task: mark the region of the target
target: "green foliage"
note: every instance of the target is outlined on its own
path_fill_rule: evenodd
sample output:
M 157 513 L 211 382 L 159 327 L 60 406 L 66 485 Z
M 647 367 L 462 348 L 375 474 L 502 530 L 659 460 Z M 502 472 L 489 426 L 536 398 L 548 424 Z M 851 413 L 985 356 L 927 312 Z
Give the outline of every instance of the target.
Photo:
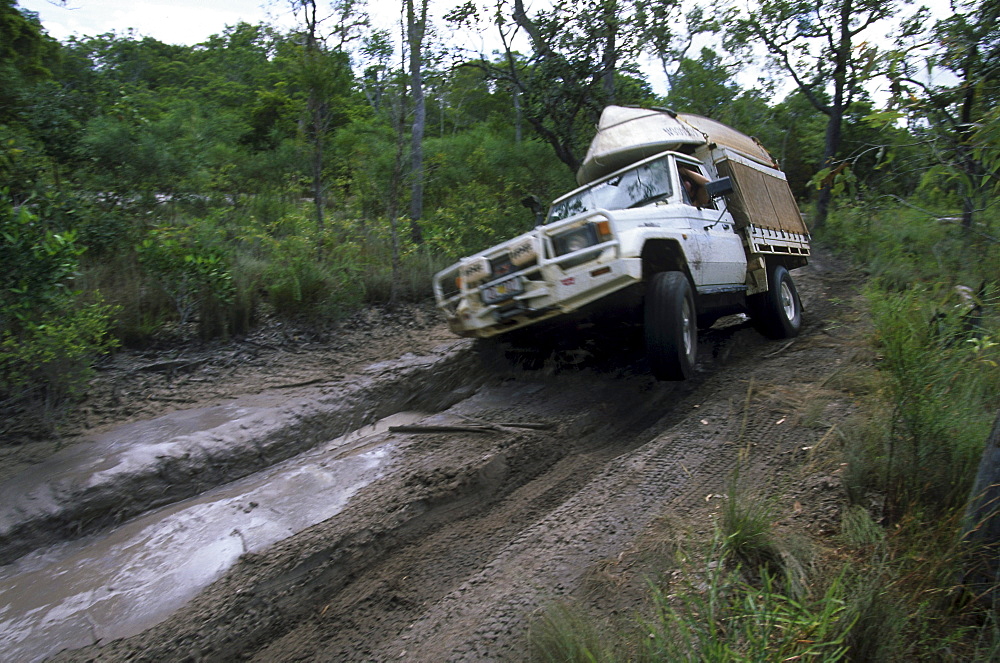
M 847 450 L 849 465 L 845 479 L 850 497 L 857 502 L 873 491 L 885 496 L 889 515 L 897 520 L 912 512 L 923 517 L 940 516 L 962 506 L 1000 393 L 1000 354 L 994 340 L 998 332 L 993 318 L 969 312 L 973 305 L 992 307 L 997 293 L 987 284 L 996 283 L 1000 252 L 995 242 L 972 242 L 958 224 L 940 223 L 933 216 L 913 210 L 887 210 L 869 205 L 841 210 L 831 217 L 824 235 L 868 268 L 875 278 L 866 291 L 876 332 L 873 340 L 880 357 L 878 398 L 871 402 L 870 420 L 849 430 Z M 968 286 L 959 294 L 956 285 Z
M 995 107 L 984 116 L 972 136 L 973 151 L 973 157 L 983 165 L 980 181 L 975 183 L 982 189 L 991 193 L 994 198 L 1000 193 L 1000 107 Z
M 685 57 L 678 63 L 676 72 L 671 79 L 671 86 L 665 101 L 668 107 L 681 111 L 700 115 L 724 121 L 722 117 L 732 103 L 740 94 L 739 86 L 733 81 L 733 67 L 726 65 L 716 51 L 708 47 L 703 47 L 697 60 Z
M 805 200 L 814 197 L 814 188 L 808 184 L 819 167 L 820 157 L 823 151 L 823 140 L 826 116 L 814 108 L 802 94 L 795 92 L 778 104 L 770 106 L 758 97 L 745 93 L 737 102 L 731 122 L 746 133 L 758 137 L 769 150 L 785 172 L 793 192 L 797 198 Z
M 36 14 L 20 10 L 16 5 L 16 0 L 0 0 L 0 124 L 8 122 L 17 117 L 24 109 L 25 102 L 23 91 L 30 85 L 51 76 L 51 68 L 58 60 L 57 43 L 44 33 Z
M 363 284 L 357 274 L 358 263 L 355 246 L 348 244 L 338 244 L 327 247 L 328 254 L 321 257 L 315 249 L 315 243 L 305 236 L 293 235 L 275 241 L 268 268 L 264 272 L 270 302 L 278 314 L 293 316 L 300 315 L 324 318 L 341 318 L 364 299 Z
M 1000 349 L 988 339 L 970 336 L 960 305 L 949 305 L 942 288 L 915 287 L 904 293 L 889 293 L 874 286 L 867 292 L 877 334 L 876 345 L 882 356 L 881 368 L 889 402 L 893 404 L 892 425 L 880 449 L 872 449 L 871 461 L 880 464 L 881 487 L 896 518 L 910 508 L 931 516 L 950 512 L 963 506 L 992 420 L 1000 387 Z
M 983 623 L 974 606 L 955 602 L 963 559 L 956 546 L 959 523 L 987 434 L 1000 401 L 1000 358 L 995 339 L 998 333 L 995 312 L 998 255 L 996 243 L 965 231 L 955 219 L 914 209 L 880 208 L 871 202 L 836 212 L 824 234 L 875 276 L 865 291 L 873 323 L 872 342 L 877 358 L 858 419 L 840 429 L 845 440 L 843 481 L 850 503 L 842 514 L 841 540 L 855 561 L 847 567 L 849 597 L 847 614 L 857 620 L 846 640 L 851 660 L 991 660 L 996 651 L 996 632 L 989 618 L 982 629 L 969 624 Z
M 60 312 L 45 312 L 40 319 L 22 321 L 17 332 L 7 329 L 0 336 L 0 394 L 17 397 L 41 393 L 48 408 L 80 395 L 92 373 L 92 363 L 99 356 L 115 348 L 118 342 L 106 333 L 115 311 L 112 306 L 96 303 Z
M 41 395 L 49 407 L 77 395 L 89 376 L 91 361 L 115 345 L 106 334 L 113 309 L 100 303 L 83 305 L 70 285 L 77 272 L 78 260 L 84 248 L 76 244 L 74 232 L 56 233 L 23 206 L 15 209 L 5 194 L 0 199 L 0 395 L 16 399 L 32 395 Z
M 717 570 L 708 575 L 708 588 L 704 592 L 690 591 L 681 595 L 680 605 L 676 607 L 660 592 L 653 593 L 658 617 L 648 625 L 651 637 L 644 643 L 642 660 L 659 661 L 697 660 L 714 662 L 818 659 L 831 662 L 843 659 L 847 651 L 844 640 L 852 624 L 844 621 L 845 602 L 844 587 L 840 579 L 835 579 L 822 597 L 808 603 L 790 597 L 777 579 L 764 573 L 762 587 L 746 586 L 732 576 Z
M 715 558 L 722 548 L 718 538 L 709 552 L 707 566 L 699 569 L 686 565 L 681 572 L 686 579 L 668 588 L 650 582 L 651 609 L 645 617 L 637 615 L 617 632 L 603 625 L 603 616 L 590 616 L 574 605 L 554 605 L 545 610 L 532 626 L 530 634 L 533 660 L 586 662 L 639 661 L 695 661 L 712 662 L 807 660 L 837 661 L 845 658 L 849 648 L 846 643 L 859 618 L 850 599 L 850 589 L 844 577 L 834 577 L 819 596 L 800 598 L 780 577 L 764 571 L 757 585 L 742 581 L 738 570 L 729 570 Z
M 203 306 L 209 299 L 224 303 L 231 300 L 234 290 L 231 270 L 226 257 L 217 249 L 196 237 L 188 228 L 161 227 L 152 230 L 149 237 L 135 247 L 139 262 L 175 304 L 180 326 L 185 325 L 199 306 Z
M 85 249 L 76 244 L 74 231 L 58 233 L 46 228 L 39 218 L 23 207 L 14 209 L 6 195 L 0 195 L 0 284 L 0 325 L 12 328 L 28 323 L 37 312 L 56 310 L 75 295 L 69 288 L 69 280 L 75 275 L 79 256 Z
M 886 289 L 902 291 L 921 280 L 975 286 L 984 281 L 1000 280 L 1000 244 L 971 237 L 964 232 L 947 209 L 937 214 L 930 210 L 902 207 L 895 198 L 870 199 L 836 211 L 830 217 L 821 237 L 864 266 Z M 996 234 L 1000 224 L 981 226 L 986 234 Z M 969 260 L 970 255 L 976 255 L 976 260 Z

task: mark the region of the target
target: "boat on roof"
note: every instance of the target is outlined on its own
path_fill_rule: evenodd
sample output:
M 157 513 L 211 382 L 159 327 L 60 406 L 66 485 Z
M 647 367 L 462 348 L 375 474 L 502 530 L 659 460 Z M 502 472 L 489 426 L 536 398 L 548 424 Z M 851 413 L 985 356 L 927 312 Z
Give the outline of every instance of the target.
M 578 184 L 583 185 L 644 158 L 669 150 L 691 152 L 702 146 L 728 148 L 752 160 L 767 166 L 776 167 L 775 161 L 757 140 L 720 122 L 694 114 L 678 113 L 666 109 L 607 106 L 602 113 L 597 131 L 577 175 Z

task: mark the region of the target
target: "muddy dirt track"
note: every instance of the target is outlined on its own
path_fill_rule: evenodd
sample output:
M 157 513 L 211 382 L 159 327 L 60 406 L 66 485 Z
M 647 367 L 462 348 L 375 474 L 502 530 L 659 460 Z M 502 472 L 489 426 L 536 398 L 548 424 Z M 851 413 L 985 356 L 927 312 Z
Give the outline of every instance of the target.
M 711 529 L 710 515 L 745 450 L 740 476 L 763 492 L 781 492 L 796 504 L 787 517 L 805 532 L 819 537 L 836 517 L 839 481 L 830 474 L 801 475 L 799 468 L 853 406 L 835 392 L 824 396 L 819 410 L 805 416 L 806 395 L 821 391 L 857 354 L 856 282 L 828 257 L 793 272 L 805 307 L 803 334 L 793 341 L 767 341 L 739 319 L 700 335 L 698 375 L 686 383 L 659 383 L 650 376 L 638 350 L 583 343 L 575 352 L 554 354 L 539 370 L 526 370 L 482 356 L 471 342 L 452 338 L 428 306 L 393 312 L 368 311 L 326 338 L 256 338 L 179 357 L 124 355 L 106 368 L 72 427 L 89 434 L 66 438 L 61 454 L 84 449 L 130 422 L 135 426 L 190 408 L 225 408 L 238 401 L 257 414 L 227 429 L 224 423 L 182 438 L 198 452 L 171 447 L 125 478 L 111 477 L 102 497 L 88 505 L 93 488 L 58 491 L 62 512 L 50 503 L 36 515 L 25 505 L 0 539 L 5 562 L 68 539 L 98 537 L 221 484 L 287 463 L 316 468 L 379 454 L 371 480 L 353 491 L 335 514 L 266 544 L 248 544 L 250 514 L 271 508 L 261 497 L 230 515 L 216 528 L 243 542 L 227 571 L 172 614 L 134 636 L 115 639 L 114 615 L 87 616 L 87 635 L 53 657 L 61 661 L 517 661 L 529 659 L 526 635 L 535 615 L 553 602 L 572 597 L 608 614 L 630 611 L 644 584 L 643 562 L 652 547 L 651 533 L 667 519 L 701 533 Z M 36 439 L 7 454 L 2 488 L 37 472 L 52 443 Z M 345 438 L 342 434 L 400 412 L 404 419 Z M 21 643 L 23 661 L 52 655 Z M 52 475 L 52 486 L 81 485 Z

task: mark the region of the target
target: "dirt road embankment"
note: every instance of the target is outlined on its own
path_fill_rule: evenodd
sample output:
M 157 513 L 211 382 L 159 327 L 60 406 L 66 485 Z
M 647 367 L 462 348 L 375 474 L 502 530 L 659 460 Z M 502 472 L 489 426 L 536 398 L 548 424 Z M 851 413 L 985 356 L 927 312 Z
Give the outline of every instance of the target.
M 252 544 L 251 514 L 282 509 L 272 487 L 232 502 L 243 505 L 217 526 L 243 543 L 228 570 L 195 598 L 142 632 L 115 640 L 114 612 L 83 606 L 80 619 L 90 627 L 55 660 L 330 660 L 525 660 L 527 629 L 534 615 L 551 602 L 573 596 L 609 611 L 626 610 L 642 580 L 649 532 L 666 517 L 709 531 L 711 511 L 739 463 L 741 479 L 765 491 L 793 496 L 799 526 L 818 535 L 836 513 L 838 482 L 830 473 L 800 474 L 800 466 L 853 406 L 838 392 L 824 391 L 854 356 L 856 315 L 847 303 L 857 284 L 822 258 L 795 274 L 806 312 L 803 334 L 792 342 L 769 342 L 739 320 L 702 334 L 698 375 L 688 383 L 655 382 L 635 351 L 604 348 L 600 359 L 553 357 L 541 370 L 527 371 L 482 361 L 469 342 L 450 339 L 435 319 L 411 312 L 412 321 L 385 331 L 359 325 L 336 336 L 339 352 L 319 347 L 308 355 L 283 353 L 277 345 L 224 380 L 195 382 L 221 391 L 206 407 L 233 407 L 240 370 L 256 377 L 255 398 L 270 408 L 262 421 L 248 415 L 169 439 L 202 450 L 226 438 L 285 439 L 280 453 L 247 454 L 231 473 L 193 469 L 220 466 L 226 455 L 172 447 L 169 458 L 184 458 L 187 480 L 176 485 L 214 484 L 257 472 L 281 459 L 303 471 L 374 453 L 381 454 L 372 479 L 354 491 L 334 515 L 286 533 L 265 546 Z M 156 471 L 130 517 L 183 496 L 152 497 L 155 492 L 176 490 L 169 471 Z M 358 425 L 405 411 L 405 426 L 374 428 L 360 437 L 331 439 Z M 64 540 L 76 515 L 30 529 Z M 110 513 L 89 515 L 88 537 L 106 536 Z M 281 371 L 288 389 L 260 386 L 267 377 Z M 198 378 L 201 368 L 175 380 Z M 267 434 L 253 422 L 274 424 Z M 296 357 L 309 365 L 295 373 Z

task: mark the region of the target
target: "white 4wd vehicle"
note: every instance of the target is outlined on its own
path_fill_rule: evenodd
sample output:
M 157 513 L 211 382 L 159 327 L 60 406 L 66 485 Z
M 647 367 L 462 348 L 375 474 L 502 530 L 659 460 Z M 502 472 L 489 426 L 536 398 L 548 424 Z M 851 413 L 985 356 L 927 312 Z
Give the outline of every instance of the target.
M 533 330 L 566 320 L 603 316 L 624 321 L 639 320 L 643 325 L 647 356 L 655 377 L 674 381 L 691 377 L 695 367 L 698 326 L 706 327 L 723 315 L 745 312 L 764 334 L 777 338 L 795 336 L 801 327 L 801 305 L 789 271 L 806 264 L 809 253 L 809 236 L 783 174 L 758 142 L 707 118 L 664 111 L 611 106 L 606 111 L 577 179 L 583 186 L 554 201 L 543 226 L 464 259 L 434 276 L 434 294 L 454 333 L 483 339 L 513 332 L 522 338 Z

